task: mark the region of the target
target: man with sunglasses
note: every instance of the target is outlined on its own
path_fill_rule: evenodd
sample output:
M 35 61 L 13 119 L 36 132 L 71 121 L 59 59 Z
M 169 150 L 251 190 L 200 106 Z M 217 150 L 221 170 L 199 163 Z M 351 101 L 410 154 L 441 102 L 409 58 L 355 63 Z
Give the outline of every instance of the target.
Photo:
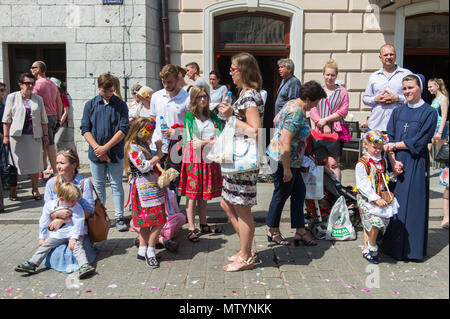
M 49 144 L 43 147 L 43 156 L 44 164 L 46 166 L 47 154 L 53 171 L 56 172 L 56 150 L 54 136 L 61 125 L 60 119 L 63 112 L 63 105 L 58 88 L 51 80 L 46 77 L 46 73 L 47 69 L 46 64 L 42 61 L 34 61 L 30 69 L 31 73 L 35 76 L 36 80 L 33 93 L 42 97 L 47 115 L 48 119 L 48 132 Z M 53 174 L 49 177 L 51 178 Z

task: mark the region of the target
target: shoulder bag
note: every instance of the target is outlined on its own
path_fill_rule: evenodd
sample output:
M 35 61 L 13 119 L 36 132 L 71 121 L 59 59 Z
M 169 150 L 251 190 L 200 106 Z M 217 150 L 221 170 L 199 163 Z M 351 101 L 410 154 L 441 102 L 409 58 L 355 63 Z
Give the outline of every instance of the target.
M 17 185 L 18 173 L 17 167 L 15 165 L 13 157 L 11 151 L 10 145 L 3 144 L 1 148 L 5 147 L 7 149 L 8 155 L 11 159 L 11 164 L 7 163 L 3 166 L 1 170 L 1 175 L 2 173 L 5 183 L 5 185 L 9 187 L 16 187 Z
M 435 161 L 441 163 L 446 163 L 448 166 L 449 158 L 449 149 L 448 142 L 445 142 L 447 143 L 443 144 L 436 156 L 435 159 Z
M 338 138 L 343 141 L 347 143 L 350 141 L 351 137 L 348 124 L 344 123 L 343 125 L 341 122 L 340 127 L 341 125 L 341 131 L 339 132 L 337 132 L 339 137 Z M 333 114 L 329 103 L 327 98 L 326 97 L 326 102 L 331 114 Z
M 93 185 L 93 189 L 96 195 L 93 214 L 89 217 L 88 222 L 88 232 L 91 243 L 100 242 L 106 240 L 108 235 L 109 229 L 111 225 L 110 223 L 110 219 L 107 214 L 105 206 L 102 203 L 96 191 Z M 81 184 L 81 189 L 83 193 L 84 179 Z

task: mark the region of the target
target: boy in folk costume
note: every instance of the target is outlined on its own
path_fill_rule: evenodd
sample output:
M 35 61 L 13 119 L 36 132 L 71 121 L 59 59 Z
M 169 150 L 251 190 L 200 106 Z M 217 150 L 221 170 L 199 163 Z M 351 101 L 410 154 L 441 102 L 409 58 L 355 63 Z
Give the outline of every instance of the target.
M 388 186 L 389 176 L 386 171 L 386 162 L 382 155 L 383 145 L 388 142 L 388 137 L 377 130 L 371 130 L 363 135 L 363 146 L 365 150 L 365 154 L 360 158 L 355 168 L 356 182 L 357 200 L 360 210 L 364 232 L 364 244 L 363 257 L 372 263 L 378 263 L 378 247 L 376 243 L 377 236 L 380 230 L 383 234 L 389 222 L 389 218 L 397 213 L 399 205 L 397 201 L 389 190 Z

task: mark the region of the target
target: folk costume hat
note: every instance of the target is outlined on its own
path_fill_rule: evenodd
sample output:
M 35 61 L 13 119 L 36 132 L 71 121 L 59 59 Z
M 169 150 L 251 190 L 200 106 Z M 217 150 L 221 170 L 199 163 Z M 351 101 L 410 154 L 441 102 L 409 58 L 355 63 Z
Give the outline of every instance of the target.
M 143 138 L 149 135 L 154 131 L 156 124 L 155 120 L 154 118 L 150 118 L 150 124 L 146 125 L 138 134 L 138 137 L 142 139 Z
M 365 139 L 370 142 L 374 143 L 387 144 L 389 141 L 388 135 L 384 134 L 372 136 L 367 133 L 366 132 L 363 136 L 363 139 Z

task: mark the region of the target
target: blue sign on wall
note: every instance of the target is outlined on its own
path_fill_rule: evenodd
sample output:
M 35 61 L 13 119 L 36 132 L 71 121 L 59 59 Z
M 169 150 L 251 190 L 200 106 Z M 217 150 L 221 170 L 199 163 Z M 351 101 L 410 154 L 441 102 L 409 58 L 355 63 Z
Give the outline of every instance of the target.
M 103 0 L 103 4 L 106 5 L 116 4 L 121 5 L 123 4 L 123 0 Z

